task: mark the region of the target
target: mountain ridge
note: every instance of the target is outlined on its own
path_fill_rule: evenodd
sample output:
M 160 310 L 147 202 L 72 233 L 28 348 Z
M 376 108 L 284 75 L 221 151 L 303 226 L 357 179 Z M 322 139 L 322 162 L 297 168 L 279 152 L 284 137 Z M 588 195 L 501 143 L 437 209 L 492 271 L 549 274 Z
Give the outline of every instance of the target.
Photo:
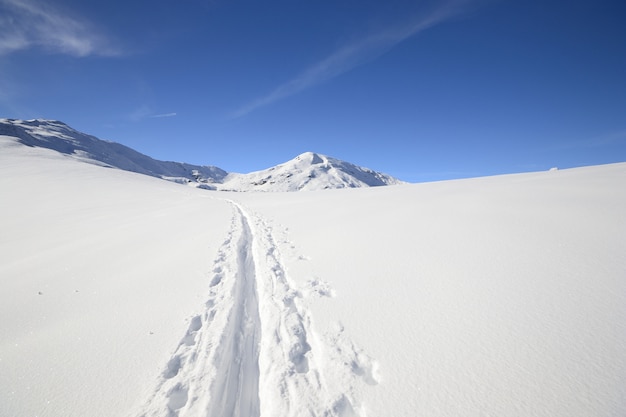
M 314 152 L 305 152 L 286 162 L 267 169 L 244 174 L 238 173 L 230 173 L 216 166 L 187 164 L 182 162 L 164 161 L 157 160 L 119 143 L 100 139 L 94 136 L 81 132 L 58 120 L 36 119 L 25 120 L 0 118 L 0 135 L 12 137 L 24 145 L 51 149 L 83 162 L 134 172 L 200 188 L 211 190 L 234 191 L 297 191 L 396 185 L 404 182 L 386 174 Z

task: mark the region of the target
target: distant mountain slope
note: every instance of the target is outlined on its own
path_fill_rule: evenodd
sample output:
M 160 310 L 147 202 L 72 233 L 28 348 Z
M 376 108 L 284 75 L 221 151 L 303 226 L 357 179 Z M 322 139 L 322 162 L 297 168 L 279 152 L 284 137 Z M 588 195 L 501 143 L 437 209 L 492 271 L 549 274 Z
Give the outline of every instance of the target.
M 25 145 L 52 149 L 84 161 L 147 175 L 186 182 L 185 180 L 196 181 L 200 178 L 205 182 L 219 182 L 228 174 L 223 170 L 213 166 L 199 166 L 182 163 L 156 160 L 118 143 L 102 140 L 78 131 L 59 121 L 37 119 L 28 121 L 9 119 L 0 119 L 0 135 L 13 136 Z
M 32 120 L 0 119 L 0 135 L 10 136 L 15 138 L 24 145 L 52 149 L 82 161 L 148 175 L 197 187 L 215 190 L 242 191 L 291 191 L 380 186 L 399 184 L 403 182 L 388 175 L 333 158 L 310 152 L 304 153 L 292 160 L 268 169 L 247 174 L 229 173 L 215 166 L 200 166 L 183 163 L 156 160 L 118 143 L 102 140 L 95 137 L 78 131 L 59 121 L 38 119 Z

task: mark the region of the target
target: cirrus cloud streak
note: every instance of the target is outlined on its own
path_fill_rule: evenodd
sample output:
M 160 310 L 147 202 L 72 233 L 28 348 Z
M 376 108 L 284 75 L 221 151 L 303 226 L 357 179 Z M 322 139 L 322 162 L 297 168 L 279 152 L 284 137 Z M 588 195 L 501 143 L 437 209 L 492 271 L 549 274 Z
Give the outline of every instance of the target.
M 48 4 L 34 0 L 0 0 L 0 45 L 0 55 L 6 55 L 21 50 L 32 48 L 41 48 L 49 52 L 65 54 L 80 57 L 92 55 L 107 56 L 121 55 L 121 51 L 115 48 L 108 39 L 97 31 L 90 22 L 78 17 L 73 17 L 62 11 Z
M 365 37 L 359 40 L 340 48 L 324 59 L 311 66 L 296 77 L 279 86 L 268 94 L 249 102 L 231 114 L 232 119 L 242 117 L 258 109 L 269 105 L 336 77 L 366 63 L 378 58 L 399 43 L 427 29 L 437 25 L 460 14 L 464 10 L 465 1 L 452 1 L 440 6 L 431 12 L 417 17 L 405 25 L 399 25 Z

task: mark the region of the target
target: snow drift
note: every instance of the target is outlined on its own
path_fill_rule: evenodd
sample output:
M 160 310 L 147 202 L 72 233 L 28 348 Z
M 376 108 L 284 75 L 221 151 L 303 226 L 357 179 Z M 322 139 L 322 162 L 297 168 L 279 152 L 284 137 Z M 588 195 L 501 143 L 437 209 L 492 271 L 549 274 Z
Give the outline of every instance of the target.
M 301 193 L 211 193 L 123 171 L 81 163 L 49 150 L 24 146 L 10 137 L 0 137 L 0 392 L 0 416 L 166 416 L 195 417 L 211 415 L 268 416 L 605 416 L 626 414 L 626 189 L 626 164 L 435 183 Z

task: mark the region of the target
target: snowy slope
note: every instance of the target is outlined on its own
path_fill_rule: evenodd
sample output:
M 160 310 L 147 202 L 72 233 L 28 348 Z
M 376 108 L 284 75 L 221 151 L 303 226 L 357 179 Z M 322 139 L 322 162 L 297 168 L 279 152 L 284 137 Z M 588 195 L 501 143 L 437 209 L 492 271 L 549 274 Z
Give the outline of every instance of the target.
M 343 161 L 323 155 L 310 152 L 306 152 L 287 162 L 268 169 L 247 174 L 229 174 L 224 181 L 223 186 L 219 189 L 242 191 L 307 191 L 327 189 L 367 187 L 402 184 L 403 182 L 388 175 L 384 174 Z
M 46 120 L 30 120 L 0 119 L 0 135 L 13 137 L 25 145 L 52 149 L 84 162 L 88 162 L 153 176 L 210 190 L 247 191 L 290 191 L 364 187 L 398 184 L 402 182 L 388 175 L 332 158 L 312 153 L 305 153 L 286 163 L 261 171 L 247 174 L 229 173 L 214 166 L 199 166 L 183 163 L 155 160 L 121 144 L 102 140 L 75 130 L 60 121 Z
M 230 210 L 225 204 L 207 197 L 208 193 L 143 175 L 81 163 L 48 149 L 27 147 L 0 135 L 0 362 L 0 416 L 121 416 L 137 401 L 167 358 L 187 319 L 196 312 L 206 291 L 207 276 L 219 248 L 218 242 L 227 233 Z
M 181 182 L 194 181 L 200 178 L 206 183 L 220 181 L 228 174 L 219 168 L 211 166 L 199 166 L 175 162 L 155 160 L 132 149 L 118 143 L 101 140 L 93 136 L 82 133 L 59 121 L 36 119 L 32 120 L 0 119 L 0 135 L 16 137 L 20 142 L 26 145 L 51 149 L 83 161 L 121 169 L 157 177 L 170 179 Z
M 237 195 L 236 200 L 284 231 L 289 242 L 281 246 L 285 252 L 294 244 L 303 258 L 293 256 L 286 266 L 300 287 L 313 296 L 309 308 L 321 338 L 332 341 L 345 333 L 378 365 L 377 384 L 364 390 L 367 416 L 619 416 L 626 415 L 626 176 L 626 163 L 595 167 L 363 190 L 341 190 L 293 196 Z
M 620 416 L 626 414 L 626 189 L 626 164 L 435 183 L 300 193 L 210 193 L 136 174 L 84 164 L 45 149 L 24 147 L 11 138 L 0 137 L 0 386 L 0 416 L 181 416 L 416 416 Z

